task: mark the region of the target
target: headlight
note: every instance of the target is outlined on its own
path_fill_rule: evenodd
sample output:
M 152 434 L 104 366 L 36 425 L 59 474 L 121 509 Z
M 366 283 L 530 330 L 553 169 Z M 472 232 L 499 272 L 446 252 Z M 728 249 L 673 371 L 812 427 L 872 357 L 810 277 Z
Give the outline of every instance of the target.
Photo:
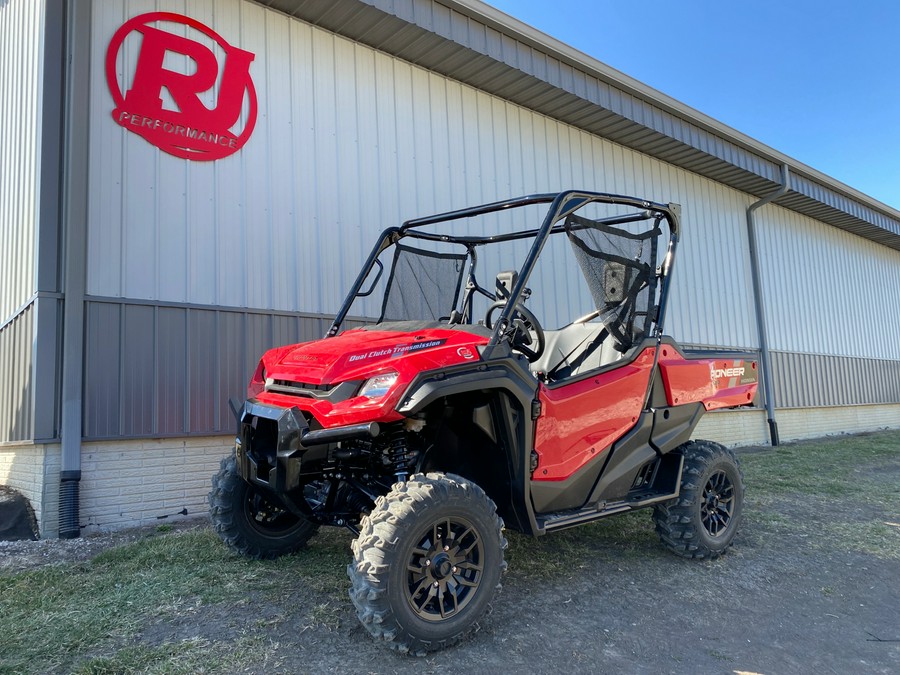
M 398 378 L 398 372 L 391 371 L 386 373 L 376 375 L 365 382 L 360 390 L 359 395 L 374 399 L 380 398 L 386 395 Z
M 260 394 L 265 390 L 266 382 L 266 369 L 261 359 L 248 385 L 248 398 L 254 398 Z

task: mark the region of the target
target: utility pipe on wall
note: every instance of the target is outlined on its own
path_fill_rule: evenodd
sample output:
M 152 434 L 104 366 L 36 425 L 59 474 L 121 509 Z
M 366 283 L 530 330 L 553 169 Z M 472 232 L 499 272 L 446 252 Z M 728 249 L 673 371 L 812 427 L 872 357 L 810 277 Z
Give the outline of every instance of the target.
M 754 219 L 754 211 L 780 197 L 788 191 L 790 182 L 789 167 L 785 163 L 782 167 L 781 187 L 773 193 L 750 205 L 747 210 L 747 223 L 754 302 L 760 349 L 762 378 L 766 412 L 770 438 L 772 446 L 779 445 L 777 423 L 775 419 L 775 403 L 766 325 L 764 297 L 761 288 L 759 257 L 755 224 Z
M 66 0 L 63 4 L 66 21 L 64 115 L 62 158 L 63 163 L 61 225 L 64 245 L 63 286 L 64 299 L 61 398 L 61 460 L 59 500 L 59 538 L 75 538 L 80 536 L 79 507 L 80 497 L 84 348 L 84 304 L 86 285 L 87 197 L 88 154 L 87 139 L 89 97 L 90 5 Z

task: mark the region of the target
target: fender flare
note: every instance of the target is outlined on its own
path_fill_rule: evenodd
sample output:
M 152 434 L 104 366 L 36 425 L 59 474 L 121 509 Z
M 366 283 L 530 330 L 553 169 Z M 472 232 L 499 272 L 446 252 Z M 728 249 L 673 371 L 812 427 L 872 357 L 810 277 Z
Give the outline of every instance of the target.
M 419 374 L 408 387 L 396 408 L 397 412 L 409 418 L 442 398 L 470 392 L 500 391 L 521 408 L 521 418 L 516 425 L 510 420 L 502 420 L 508 440 L 508 450 L 507 457 L 513 478 L 511 487 L 512 499 L 511 509 L 518 519 L 520 528 L 527 534 L 541 534 L 541 529 L 536 522 L 530 491 L 530 457 L 534 446 L 535 424 L 535 404 L 537 400 L 538 382 L 514 357 L 466 364 Z

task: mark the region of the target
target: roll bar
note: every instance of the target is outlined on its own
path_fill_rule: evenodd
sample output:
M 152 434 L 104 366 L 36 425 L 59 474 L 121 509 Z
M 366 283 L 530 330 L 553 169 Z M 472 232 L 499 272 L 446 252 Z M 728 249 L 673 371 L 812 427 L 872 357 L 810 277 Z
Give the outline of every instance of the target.
M 330 327 L 325 337 L 331 337 L 337 334 L 349 311 L 380 255 L 385 249 L 406 237 L 424 240 L 460 244 L 470 248 L 487 244 L 532 238 L 534 242 L 523 263 L 509 300 L 499 316 L 487 347 L 488 351 L 499 344 L 512 318 L 516 303 L 520 300 L 538 258 L 549 236 L 563 231 L 564 226 L 557 223 L 590 203 L 618 204 L 638 208 L 639 212 L 606 218 L 594 222 L 610 225 L 653 219 L 666 221 L 670 235 L 666 255 L 660 267 L 661 282 L 659 308 L 656 320 L 657 330 L 660 334 L 668 296 L 669 279 L 674 261 L 674 255 L 680 232 L 680 206 L 676 204 L 663 204 L 628 196 L 586 191 L 569 190 L 557 193 L 535 194 L 409 220 L 398 227 L 387 228 L 381 233 Z M 540 227 L 521 231 L 487 236 L 458 235 L 419 231 L 423 227 L 531 205 L 546 203 L 550 205 Z

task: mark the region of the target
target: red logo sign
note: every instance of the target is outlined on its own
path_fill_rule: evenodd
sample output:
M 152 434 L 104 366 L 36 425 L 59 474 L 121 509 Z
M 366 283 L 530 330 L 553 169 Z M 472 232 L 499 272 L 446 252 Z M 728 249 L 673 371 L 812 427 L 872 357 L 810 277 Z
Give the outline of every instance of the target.
M 106 59 L 107 82 L 116 105 L 112 115 L 117 124 L 137 134 L 167 153 L 186 159 L 210 161 L 223 158 L 234 153 L 246 143 L 254 129 L 257 113 L 256 93 L 249 70 L 254 54 L 229 45 L 221 36 L 200 22 L 182 15 L 166 12 L 151 12 L 132 18 L 117 30 L 108 47 Z M 140 46 L 133 73 L 120 73 L 117 69 L 118 56 L 126 40 Z M 179 33 L 192 33 L 200 39 L 192 39 L 158 27 L 167 24 L 177 24 Z M 136 40 L 127 40 L 134 34 L 139 34 Z M 120 80 L 132 83 L 120 86 Z

